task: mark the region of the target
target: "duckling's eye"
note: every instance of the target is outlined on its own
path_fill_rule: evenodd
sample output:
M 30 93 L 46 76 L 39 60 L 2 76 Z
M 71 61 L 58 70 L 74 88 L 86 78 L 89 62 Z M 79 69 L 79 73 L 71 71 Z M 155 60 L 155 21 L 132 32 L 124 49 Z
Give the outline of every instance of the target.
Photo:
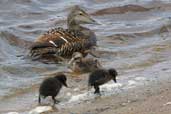
M 74 57 L 74 60 L 78 60 L 79 58 L 80 57 L 76 57 L 75 59 Z
M 82 11 L 81 13 L 80 11 L 79 15 L 83 15 Z

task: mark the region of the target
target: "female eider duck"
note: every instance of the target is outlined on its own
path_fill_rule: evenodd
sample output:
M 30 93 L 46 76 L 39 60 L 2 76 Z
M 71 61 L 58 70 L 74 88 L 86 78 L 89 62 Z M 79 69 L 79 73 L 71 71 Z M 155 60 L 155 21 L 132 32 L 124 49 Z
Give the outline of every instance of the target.
M 35 60 L 46 57 L 52 57 L 65 58 L 71 57 L 74 52 L 81 52 L 84 56 L 88 53 L 84 53 L 88 50 L 91 50 L 92 47 L 96 46 L 96 36 L 94 32 L 87 28 L 80 25 L 81 24 L 97 24 L 97 22 L 90 17 L 87 13 L 78 6 L 75 6 L 72 10 L 68 16 L 67 21 L 67 29 L 59 28 L 55 28 L 50 30 L 36 39 L 32 46 L 30 48 L 30 55 L 33 60 Z
M 107 70 L 105 69 L 100 69 L 93 71 L 89 76 L 89 78 L 88 85 L 90 89 L 93 85 L 95 90 L 94 94 L 100 94 L 100 90 L 99 86 L 104 84 L 111 80 L 113 80 L 116 84 L 117 80 L 116 82 L 116 77 L 118 74 L 116 70 L 112 68 L 111 68 Z
M 70 61 L 69 62 L 69 67 L 73 72 L 78 73 L 85 73 L 94 71 L 103 67 L 101 65 L 100 63 L 97 59 L 91 58 L 84 58 L 82 54 L 83 53 L 78 52 L 74 52 Z

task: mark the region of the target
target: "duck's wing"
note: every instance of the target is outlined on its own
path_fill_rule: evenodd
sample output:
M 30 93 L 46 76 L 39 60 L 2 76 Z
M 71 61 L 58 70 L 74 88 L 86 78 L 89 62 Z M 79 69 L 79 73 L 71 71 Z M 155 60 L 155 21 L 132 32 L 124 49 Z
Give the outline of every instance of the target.
M 80 32 L 68 30 L 69 29 L 58 28 L 54 28 L 50 30 L 45 33 L 36 39 L 35 42 L 48 43 L 53 43 L 57 46 L 55 47 L 61 47 L 63 44 L 79 40 L 82 34 Z
M 60 47 L 62 48 L 59 48 L 56 52 L 57 55 L 64 56 L 70 56 L 75 52 L 79 52 L 84 53 L 84 51 L 89 48 L 90 48 L 89 41 L 88 39 L 80 39 L 82 40 L 72 41 L 74 42 L 65 43 L 65 44 Z
M 105 83 L 106 82 L 110 81 L 109 80 L 108 73 L 105 71 L 104 71 L 100 73 L 99 76 L 98 80 L 95 81 L 95 83 L 100 85 Z
M 35 42 L 28 48 L 32 50 L 38 49 L 50 47 L 54 47 L 54 44 L 50 43 L 46 42 L 48 43 L 44 42 L 45 43 L 39 42 Z
M 90 43 L 88 39 L 84 38 L 84 36 L 81 32 L 77 31 L 73 31 L 66 29 L 58 28 L 54 28 L 56 29 L 52 29 L 46 33 L 42 35 L 37 39 L 33 45 L 35 45 L 30 49 L 31 55 L 30 53 L 31 57 L 33 57 L 39 55 L 39 56 L 45 54 L 56 54 L 58 56 L 63 56 L 61 57 L 70 56 L 76 51 L 81 52 L 85 50 L 90 47 Z

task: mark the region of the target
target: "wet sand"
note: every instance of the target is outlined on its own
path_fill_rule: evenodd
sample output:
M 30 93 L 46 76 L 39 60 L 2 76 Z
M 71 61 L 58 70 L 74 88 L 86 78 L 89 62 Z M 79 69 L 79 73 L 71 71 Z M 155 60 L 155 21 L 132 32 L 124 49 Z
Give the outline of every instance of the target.
M 109 110 L 104 113 L 101 114 L 103 114 L 107 113 L 108 114 L 114 114 L 112 113 L 121 114 L 167 114 L 171 113 L 171 100 L 170 95 L 171 97 L 171 92 L 170 90 L 171 86 L 170 82 L 162 85 L 159 85 L 159 88 L 156 89 L 155 86 L 151 91 L 149 90 L 145 93 L 150 95 L 147 96 L 147 95 L 142 96 L 143 100 L 132 102 L 134 103 L 129 103 L 125 106 L 119 108 L 115 110 Z M 155 94 L 154 92 L 150 92 L 153 91 L 155 91 Z
M 157 72 L 154 72 L 158 75 L 153 78 L 154 79 L 144 80 L 144 81 L 143 85 L 139 85 L 139 86 L 134 88 L 133 86 L 128 90 L 120 90 L 123 92 L 115 94 L 111 96 L 106 97 L 102 96 L 88 102 L 82 102 L 81 104 L 77 104 L 77 105 L 66 110 L 61 110 L 57 113 L 62 114 L 170 114 L 171 110 L 171 93 L 170 89 L 171 85 L 171 77 L 170 79 L 171 68 L 168 68 L 160 66 L 161 69 Z M 56 111 L 55 113 L 52 114 L 56 114 Z M 152 73 L 154 69 L 153 68 Z M 161 73 L 164 72 L 166 73 Z
M 139 90 L 132 91 L 130 91 L 134 93 L 128 93 L 128 102 L 123 96 L 117 97 L 113 96 L 102 100 L 97 100 L 96 103 L 101 104 L 99 107 L 99 105 L 92 109 L 91 108 L 87 111 L 84 111 L 88 113 L 85 113 L 81 111 L 76 114 L 170 114 L 171 110 L 171 97 L 170 99 L 171 93 L 170 89 L 171 85 L 169 81 L 169 83 L 160 85 L 156 88 L 157 87 L 151 87 L 153 88 L 142 90 L 145 88 L 141 88 L 141 92 L 137 91 Z M 136 97 L 139 96 L 139 98 L 134 99 L 132 98 Z M 91 104 L 92 106 L 97 105 L 94 103 L 93 105 L 93 103 Z
M 153 88 L 146 90 L 142 90 L 139 94 L 138 91 L 131 91 L 135 94 L 129 94 L 131 93 L 126 94 L 129 95 L 128 98 L 130 100 L 126 100 L 125 97 L 121 96 L 120 97 L 116 96 L 112 96 L 104 99 L 100 99 L 89 105 L 94 106 L 96 107 L 91 108 L 88 106 L 82 107 L 81 107 L 83 110 L 81 110 L 75 113 L 73 114 L 170 114 L 171 110 L 171 97 L 170 99 L 171 93 L 170 88 L 171 86 L 170 81 L 169 83 L 161 85 L 157 88 L 153 87 Z M 130 99 L 137 96 L 135 95 L 137 95 L 142 98 L 132 99 Z M 85 107 L 89 110 L 84 110 Z M 61 114 L 64 112 L 60 113 L 59 111 L 59 114 Z M 96 105 L 99 104 L 101 105 Z M 68 114 L 70 113 L 65 113 Z M 78 109 L 79 110 L 79 106 Z M 77 110 L 76 108 L 75 110 Z M 145 93 L 147 94 L 144 94 Z

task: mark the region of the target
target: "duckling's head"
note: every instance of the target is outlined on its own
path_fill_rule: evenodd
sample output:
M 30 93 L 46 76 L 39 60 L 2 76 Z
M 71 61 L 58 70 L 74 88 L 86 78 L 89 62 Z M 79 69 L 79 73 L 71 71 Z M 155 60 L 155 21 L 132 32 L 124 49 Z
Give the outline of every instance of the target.
M 68 87 L 67 82 L 66 84 L 67 79 L 65 75 L 63 74 L 58 74 L 60 75 L 56 75 L 55 78 L 61 82 L 65 87 Z
M 112 77 L 114 82 L 116 83 L 117 81 L 116 82 L 116 77 L 118 74 L 116 70 L 112 68 L 108 70 L 109 73 Z
M 81 60 L 83 57 L 82 53 L 78 52 L 74 52 L 70 61 L 69 60 L 69 64 L 73 64 L 71 63 L 76 62 L 82 61 Z
M 89 14 L 88 14 L 82 9 L 78 6 L 77 5 L 75 6 L 74 7 L 68 16 L 67 22 L 68 20 L 68 26 L 70 26 L 74 24 L 78 24 L 76 25 L 81 24 L 97 24 L 97 22 L 93 19 L 91 18 Z

